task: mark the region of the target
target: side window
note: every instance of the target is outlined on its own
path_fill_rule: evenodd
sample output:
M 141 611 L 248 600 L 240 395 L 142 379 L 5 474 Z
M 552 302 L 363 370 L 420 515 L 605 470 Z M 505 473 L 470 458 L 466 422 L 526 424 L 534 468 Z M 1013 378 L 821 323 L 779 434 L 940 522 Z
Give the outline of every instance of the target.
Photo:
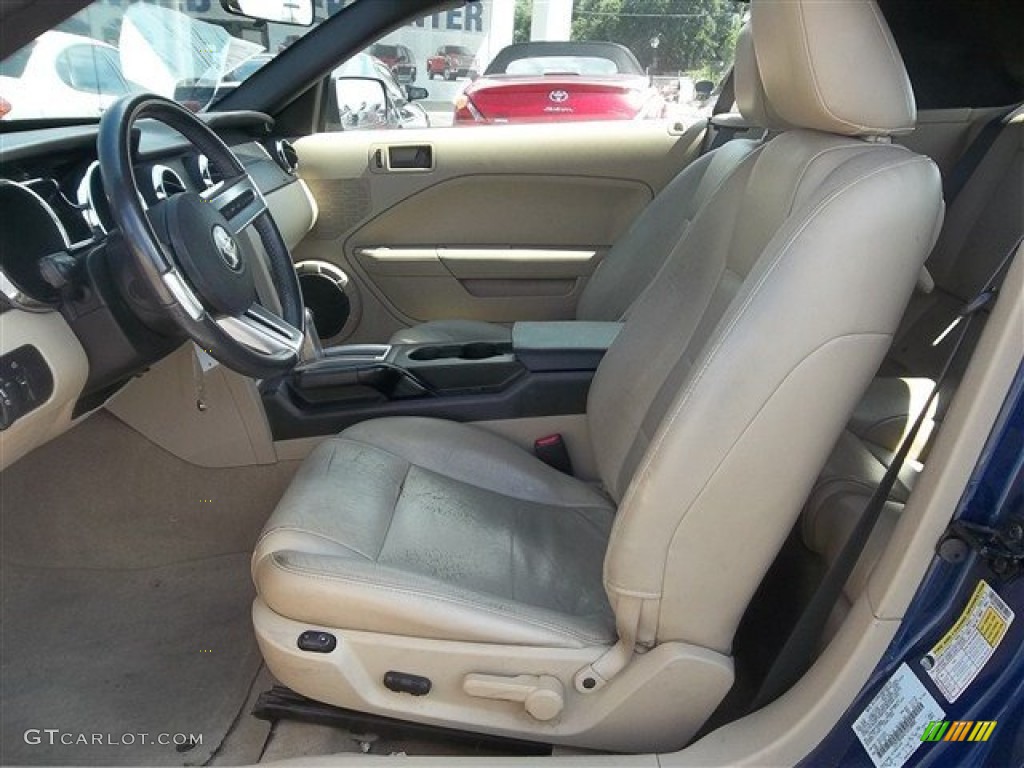
M 57 70 L 58 75 L 64 83 L 76 90 L 102 95 L 119 96 L 129 92 L 118 65 L 106 49 L 88 45 L 75 45 L 66 49 L 58 59 Z
M 383 63 L 389 99 L 396 85 L 404 92 L 406 104 L 396 115 L 416 114 L 415 126 L 468 127 L 531 122 L 670 120 L 687 124 L 707 118 L 713 105 L 712 91 L 731 67 L 736 37 L 749 7 L 738 0 L 646 0 L 642 3 L 601 0 L 482 0 L 417 20 L 377 41 L 355 57 L 370 57 Z M 410 127 L 409 119 L 388 122 L 387 128 Z
M 0 76 L 16 78 L 21 77 L 24 73 L 36 44 L 34 41 L 1 61 L 0 62 Z

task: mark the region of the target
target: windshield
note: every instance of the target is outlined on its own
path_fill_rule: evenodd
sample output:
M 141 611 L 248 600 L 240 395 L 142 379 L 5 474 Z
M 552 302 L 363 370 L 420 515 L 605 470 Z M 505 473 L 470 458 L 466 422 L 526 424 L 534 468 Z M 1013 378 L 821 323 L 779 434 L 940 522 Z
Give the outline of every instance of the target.
M 618 74 L 619 70 L 615 62 L 609 59 L 594 57 L 551 56 L 544 57 L 520 59 L 510 62 L 503 73 L 510 75 L 538 75 L 561 74 L 586 75 L 611 75 Z
M 129 4 L 121 0 L 96 0 L 0 63 L 0 118 L 6 122 L 42 118 L 98 118 L 114 100 L 129 93 L 150 92 L 174 99 L 195 111 L 205 110 L 318 24 L 355 0 L 317 0 L 313 27 L 296 26 L 250 19 L 227 13 L 217 0 L 162 0 Z

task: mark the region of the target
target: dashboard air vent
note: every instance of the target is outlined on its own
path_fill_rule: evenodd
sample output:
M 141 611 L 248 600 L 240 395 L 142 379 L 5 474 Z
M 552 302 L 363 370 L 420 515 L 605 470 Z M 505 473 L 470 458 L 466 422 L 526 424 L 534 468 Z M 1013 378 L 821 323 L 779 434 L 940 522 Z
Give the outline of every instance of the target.
M 280 140 L 275 143 L 275 156 L 278 163 L 287 174 L 291 175 L 295 175 L 298 169 L 299 161 L 297 152 L 292 144 L 286 140 Z
M 181 177 L 172 169 L 162 165 L 155 165 L 152 170 L 152 177 L 153 193 L 156 200 L 164 200 L 176 194 L 185 192 L 187 188 Z

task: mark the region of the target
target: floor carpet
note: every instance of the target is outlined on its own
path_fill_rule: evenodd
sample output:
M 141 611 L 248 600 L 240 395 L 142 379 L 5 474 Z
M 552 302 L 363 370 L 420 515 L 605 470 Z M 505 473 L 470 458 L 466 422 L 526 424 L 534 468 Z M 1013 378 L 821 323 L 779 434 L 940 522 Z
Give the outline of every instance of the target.
M 0 585 L 2 608 L 0 635 L 0 763 L 37 765 L 200 765 L 213 758 L 232 726 L 237 724 L 261 662 L 249 618 L 253 591 L 248 561 L 255 539 L 295 470 L 295 463 L 231 469 L 198 468 L 171 455 L 103 411 L 0 473 Z M 176 733 L 201 737 L 202 743 L 180 751 L 172 742 Z M 258 757 L 266 735 L 254 734 L 244 762 Z
M 178 565 L 128 571 L 35 569 L 16 566 L 4 568 L 2 631 L 2 692 L 0 762 L 10 765 L 201 765 L 213 755 L 238 715 L 261 663 L 248 618 L 252 593 L 246 554 L 217 557 Z M 162 735 L 198 735 L 203 742 L 187 750 L 158 742 Z M 46 729 L 60 731 L 51 738 Z

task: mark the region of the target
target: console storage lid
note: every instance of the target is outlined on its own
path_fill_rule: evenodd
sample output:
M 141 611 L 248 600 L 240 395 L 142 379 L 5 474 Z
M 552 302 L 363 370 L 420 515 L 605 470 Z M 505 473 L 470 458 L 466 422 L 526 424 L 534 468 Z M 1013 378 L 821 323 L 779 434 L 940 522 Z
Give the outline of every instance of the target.
M 606 352 L 621 330 L 622 322 L 565 321 L 561 322 L 517 322 L 513 327 L 513 348 L 515 356 L 528 370 L 536 372 L 549 371 L 595 370 Z

